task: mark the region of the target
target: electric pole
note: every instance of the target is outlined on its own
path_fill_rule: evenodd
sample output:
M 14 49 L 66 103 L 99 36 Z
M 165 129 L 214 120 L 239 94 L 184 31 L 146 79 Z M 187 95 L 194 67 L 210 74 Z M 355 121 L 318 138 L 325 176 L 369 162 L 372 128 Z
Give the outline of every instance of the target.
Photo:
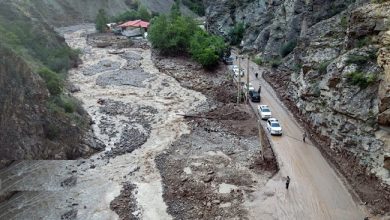
M 241 87 L 240 89 L 241 85 L 240 86 L 241 82 L 241 70 L 240 59 L 241 59 L 240 55 L 237 55 L 238 59 L 238 78 L 237 82 L 238 80 L 238 84 L 237 88 L 238 86 L 237 100 L 237 104 L 241 103 L 240 102 L 240 93 Z
M 247 80 L 246 91 L 245 90 L 246 94 L 246 102 L 249 103 L 249 96 L 248 98 L 249 94 L 249 54 L 247 57 L 247 74 L 246 72 L 247 76 Z

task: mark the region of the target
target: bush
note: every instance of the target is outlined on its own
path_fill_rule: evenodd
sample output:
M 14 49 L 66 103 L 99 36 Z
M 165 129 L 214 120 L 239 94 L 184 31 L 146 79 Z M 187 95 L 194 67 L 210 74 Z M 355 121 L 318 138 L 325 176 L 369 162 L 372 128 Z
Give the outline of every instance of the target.
M 200 16 L 204 16 L 205 14 L 205 8 L 201 0 L 182 0 L 183 5 L 187 6 L 190 10 L 194 12 Z
M 282 61 L 279 59 L 272 59 L 274 60 L 270 60 L 269 62 L 272 68 L 277 68 L 281 65 Z
M 259 57 L 255 57 L 254 59 L 253 57 L 253 62 L 254 62 L 258 65 L 262 65 L 263 63 L 262 59 Z
M 359 39 L 358 40 L 356 44 L 357 47 L 360 48 L 361 48 L 370 44 L 372 44 L 372 42 L 371 37 L 367 36 L 364 37 Z
M 228 35 L 230 40 L 230 44 L 232 45 L 236 45 L 240 44 L 242 39 L 244 35 L 245 28 L 244 23 L 240 22 L 241 23 L 236 23 L 234 27 L 229 31 Z
M 340 24 L 343 29 L 347 29 L 348 25 L 348 20 L 346 16 L 343 16 L 340 21 Z
M 191 38 L 190 43 L 190 52 L 194 60 L 198 62 L 204 67 L 208 68 L 214 66 L 218 63 L 219 58 L 223 55 L 223 53 L 226 48 L 224 41 L 221 37 L 209 35 L 204 31 L 199 28 Z
M 58 74 L 51 70 L 45 67 L 38 70 L 38 74 L 43 78 L 49 91 L 51 95 L 55 96 L 61 94 L 63 87 L 63 83 L 61 79 Z
M 318 68 L 318 72 L 321 74 L 326 74 L 327 72 L 327 68 L 330 63 L 330 61 L 325 61 L 321 63 L 320 64 Z
M 189 48 L 189 42 L 195 31 L 198 28 L 196 24 L 192 19 L 180 16 L 170 16 L 162 15 L 153 19 L 150 26 L 148 33 L 148 37 L 153 47 L 160 50 L 163 54 L 167 54 L 172 55 L 179 53 L 187 52 Z
M 347 79 L 349 80 L 352 85 L 356 85 L 363 89 L 369 87 L 367 86 L 373 83 L 377 80 L 376 74 L 367 74 L 367 75 L 359 71 L 355 71 L 357 72 L 352 72 L 348 74 L 347 75 Z
M 363 65 L 365 64 L 371 59 L 370 56 L 366 56 L 360 55 L 350 54 L 352 55 L 349 55 L 346 61 L 346 63 L 347 65 L 352 64 Z
M 288 42 L 281 47 L 280 52 L 281 56 L 284 57 L 291 53 L 295 47 L 296 47 L 297 43 L 296 41 L 290 41 Z
M 108 19 L 106 13 L 104 9 L 100 9 L 95 20 L 95 27 L 98 32 L 104 32 L 106 29 L 106 24 L 108 23 Z

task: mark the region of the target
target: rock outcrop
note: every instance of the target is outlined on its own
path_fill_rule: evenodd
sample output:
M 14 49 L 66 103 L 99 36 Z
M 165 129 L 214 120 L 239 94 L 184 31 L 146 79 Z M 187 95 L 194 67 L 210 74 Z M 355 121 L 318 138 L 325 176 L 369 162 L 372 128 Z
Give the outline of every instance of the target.
M 366 176 L 369 183 L 375 175 L 380 180 L 371 187 L 377 195 L 386 194 L 385 198 L 389 197 L 390 173 L 390 73 L 390 1 L 375 4 L 364 1 L 339 1 L 293 0 L 245 1 L 219 0 L 207 2 L 207 22 L 209 30 L 229 38 L 229 32 L 233 26 L 239 22 L 245 23 L 245 31 L 241 46 L 243 52 L 251 52 L 263 61 L 264 65 L 273 66 L 272 71 L 264 75 L 266 79 L 275 89 L 281 98 L 314 136 L 321 150 L 341 171 L 355 188 L 363 188 L 361 177 Z M 362 199 L 370 197 L 362 190 L 357 190 Z M 376 213 L 382 212 L 386 207 L 376 209 Z M 384 188 L 379 184 L 384 182 Z

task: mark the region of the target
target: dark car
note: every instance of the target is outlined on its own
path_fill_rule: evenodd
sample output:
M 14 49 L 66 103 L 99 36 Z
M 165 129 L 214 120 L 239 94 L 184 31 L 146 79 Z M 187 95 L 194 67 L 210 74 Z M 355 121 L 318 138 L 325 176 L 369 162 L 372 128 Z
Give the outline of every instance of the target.
M 252 102 L 260 102 L 260 93 L 259 93 L 256 91 L 249 91 L 249 95 Z
M 227 65 L 233 65 L 233 58 L 231 57 L 223 57 L 223 62 Z

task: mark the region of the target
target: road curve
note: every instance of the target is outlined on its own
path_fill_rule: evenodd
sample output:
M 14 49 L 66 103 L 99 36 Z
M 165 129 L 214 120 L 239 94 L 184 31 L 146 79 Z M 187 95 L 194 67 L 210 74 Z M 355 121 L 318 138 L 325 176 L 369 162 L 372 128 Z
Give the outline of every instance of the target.
M 282 104 L 271 87 L 262 77 L 262 73 L 264 69 L 259 68 L 255 63 L 250 62 L 250 81 L 256 89 L 261 85 L 261 104 L 267 104 L 271 109 L 273 116 L 279 119 L 283 129 L 283 136 L 277 136 L 270 139 L 280 167 L 280 172 L 271 179 L 263 190 L 254 193 L 252 200 L 247 204 L 250 219 L 313 219 L 318 220 L 322 219 L 327 220 L 333 219 L 338 220 L 359 220 L 365 217 L 363 208 L 358 206 L 345 186 L 338 176 L 311 141 L 307 138 L 305 144 L 302 140 L 303 130 L 289 112 Z M 285 187 L 285 179 L 287 175 L 292 179 L 288 191 Z M 257 108 L 258 103 L 250 103 L 253 107 Z M 254 72 L 259 72 L 259 77 L 257 80 Z M 264 120 L 261 123 L 265 129 L 266 124 Z M 243 67 L 247 68 L 246 60 Z M 241 79 L 246 81 L 246 76 Z

